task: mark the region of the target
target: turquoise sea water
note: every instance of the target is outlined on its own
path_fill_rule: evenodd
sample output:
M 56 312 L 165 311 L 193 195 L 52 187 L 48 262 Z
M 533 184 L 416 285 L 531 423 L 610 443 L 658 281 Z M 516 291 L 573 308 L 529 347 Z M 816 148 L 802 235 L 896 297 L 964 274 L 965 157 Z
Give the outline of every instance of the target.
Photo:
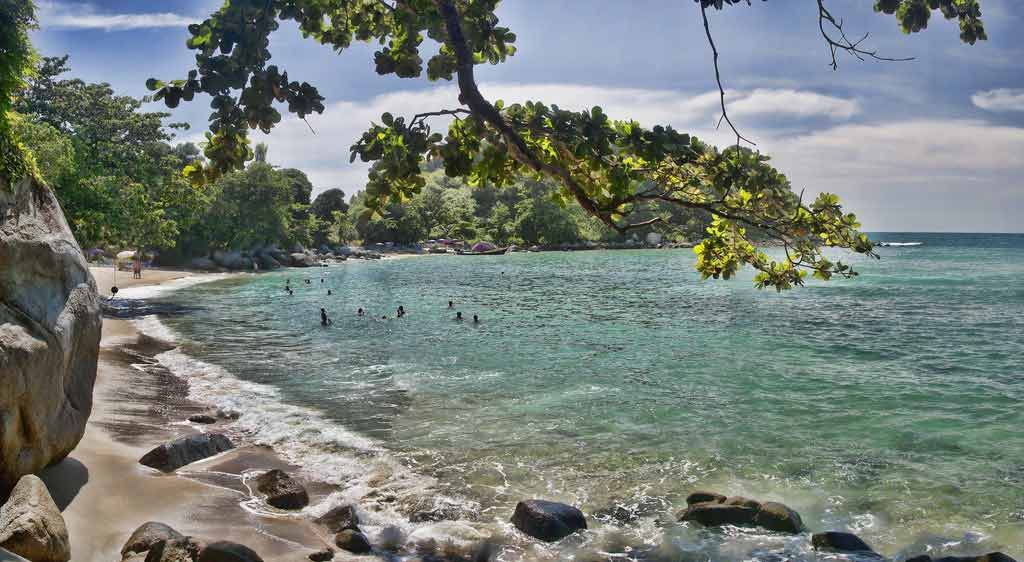
M 196 397 L 245 411 L 235 430 L 254 442 L 268 443 L 304 467 L 307 476 L 340 485 L 340 493 L 310 510 L 321 511 L 337 500 L 358 501 L 372 533 L 396 524 L 408 535 L 473 538 L 503 530 L 516 501 L 536 496 L 580 505 L 592 521 L 592 531 L 557 548 L 523 542 L 503 555 L 566 556 L 569 548 L 614 551 L 621 543 L 657 546 L 669 559 L 818 559 L 802 539 L 741 530 L 711 533 L 672 523 L 688 492 L 701 488 L 790 504 L 812 530 L 851 529 L 887 555 L 901 557 L 926 551 L 960 553 L 997 549 L 1021 557 L 1024 548 L 1024 235 L 888 234 L 875 239 L 923 245 L 880 248 L 881 261 L 852 257 L 862 276 L 780 293 L 754 290 L 750 272 L 731 282 L 699 280 L 691 250 L 562 252 L 483 257 L 435 256 L 370 262 L 352 261 L 328 268 L 284 271 L 189 286 L 157 298 L 191 307 L 190 313 L 160 319 L 182 346 L 162 359 L 191 380 Z M 482 317 L 481 325 L 453 321 L 454 310 Z M 319 326 L 320 306 L 334 319 L 331 327 Z M 355 316 L 361 306 L 374 318 Z M 283 291 L 289 277 L 296 294 Z M 409 314 L 395 319 L 398 304 Z

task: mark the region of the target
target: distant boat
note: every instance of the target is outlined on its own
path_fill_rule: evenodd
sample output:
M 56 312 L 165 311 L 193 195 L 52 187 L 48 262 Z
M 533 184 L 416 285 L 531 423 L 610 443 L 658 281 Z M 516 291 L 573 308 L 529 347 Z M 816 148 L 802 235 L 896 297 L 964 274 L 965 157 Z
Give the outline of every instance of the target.
M 923 245 L 923 242 L 879 242 L 875 245 L 883 247 L 893 247 L 914 246 L 918 246 Z
M 477 255 L 504 255 L 507 251 L 509 247 L 501 247 L 487 250 L 475 251 L 471 250 L 469 251 L 463 251 L 461 250 L 456 253 L 459 255 L 468 255 L 472 256 Z

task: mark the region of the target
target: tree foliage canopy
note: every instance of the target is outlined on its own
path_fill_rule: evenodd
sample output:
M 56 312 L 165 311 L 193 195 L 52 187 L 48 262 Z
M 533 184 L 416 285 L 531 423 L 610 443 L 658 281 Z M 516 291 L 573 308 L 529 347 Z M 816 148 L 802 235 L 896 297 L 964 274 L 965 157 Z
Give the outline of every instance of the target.
M 282 119 L 276 101 L 301 118 L 324 109 L 323 98 L 312 84 L 289 79 L 288 73 L 272 64 L 269 38 L 283 20 L 295 21 L 304 35 L 341 53 L 355 41 L 379 43 L 373 62 L 378 74 L 410 78 L 426 73 L 429 80 L 456 80 L 461 106 L 400 118 L 387 113 L 351 146 L 351 158 L 372 163 L 363 203 L 370 213 L 417 195 L 424 188 L 423 166 L 430 158 L 442 158 L 447 175 L 467 177 L 475 185 L 505 186 L 522 174 L 558 180 L 562 200 L 572 200 L 611 228 L 623 233 L 671 218 L 666 214 L 638 221 L 635 216 L 657 202 L 711 213 L 716 217 L 706 239 L 697 249 L 699 271 L 706 277 L 731 277 L 743 263 L 757 268 L 756 284 L 781 289 L 801 284 L 808 270 L 820 278 L 855 275 L 848 265 L 828 260 L 821 247 L 832 246 L 872 255 L 872 246 L 854 215 L 843 212 L 835 195 L 823 193 L 812 202 L 793 195 L 788 179 L 768 164 L 768 158 L 738 145 L 721 151 L 687 134 L 666 126 L 642 127 L 637 121 L 613 121 L 598 107 L 578 112 L 539 102 L 509 105 L 485 99 L 476 86 L 474 66 L 499 63 L 515 53 L 515 33 L 499 24 L 496 0 L 226 0 L 221 8 L 204 21 L 189 27 L 188 47 L 196 51 L 196 66 L 185 78 L 168 82 L 150 79 L 147 86 L 171 108 L 201 92 L 213 97 L 206 153 L 210 166 L 193 169 L 192 178 L 211 178 L 240 167 L 250 155 L 246 133 L 252 127 L 268 132 Z M 961 39 L 969 44 L 985 37 L 979 0 L 876 0 L 875 11 L 893 16 L 908 34 L 925 28 L 933 11 L 960 22 Z M 821 35 L 832 49 L 833 63 L 837 52 L 883 58 L 850 40 L 838 19 L 818 0 Z M 786 259 L 776 262 L 751 244 L 746 232 L 750 226 L 773 235 L 786 251 Z M 750 0 L 695 0 L 717 60 L 706 11 L 751 4 Z M 427 120 L 442 115 L 455 117 L 444 134 L 432 130 Z

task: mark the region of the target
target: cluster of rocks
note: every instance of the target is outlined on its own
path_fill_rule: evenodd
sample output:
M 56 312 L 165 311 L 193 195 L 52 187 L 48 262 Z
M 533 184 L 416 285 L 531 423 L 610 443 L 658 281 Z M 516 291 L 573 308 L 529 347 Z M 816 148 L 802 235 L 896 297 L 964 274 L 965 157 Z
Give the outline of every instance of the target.
M 204 271 L 265 271 L 274 270 L 284 267 L 321 267 L 333 262 L 340 262 L 349 259 L 379 259 L 383 256 L 377 252 L 357 247 L 339 246 L 335 247 L 325 246 L 315 249 L 309 249 L 296 245 L 286 251 L 274 246 L 270 246 L 243 251 L 232 251 L 218 250 L 207 256 L 194 258 L 187 264 L 189 268 Z
M 133 532 L 121 550 L 122 562 L 263 562 L 262 558 L 254 551 L 244 545 L 228 541 L 212 541 L 190 536 L 186 536 L 165 524 L 157 522 L 146 522 Z
M 772 531 L 795 534 L 804 530 L 804 526 L 798 513 L 783 504 L 775 502 L 762 502 L 739 496 L 727 496 L 711 492 L 700 491 L 690 494 L 686 499 L 688 507 L 677 515 L 680 521 L 694 522 L 709 527 L 727 525 L 760 527 Z M 837 531 L 826 531 L 811 534 L 811 544 L 814 549 L 834 552 L 870 554 L 882 558 L 864 541 L 852 533 Z M 984 555 L 963 557 L 946 557 L 934 559 L 927 555 L 921 555 L 910 558 L 904 562 L 1016 562 L 1010 557 L 998 551 Z

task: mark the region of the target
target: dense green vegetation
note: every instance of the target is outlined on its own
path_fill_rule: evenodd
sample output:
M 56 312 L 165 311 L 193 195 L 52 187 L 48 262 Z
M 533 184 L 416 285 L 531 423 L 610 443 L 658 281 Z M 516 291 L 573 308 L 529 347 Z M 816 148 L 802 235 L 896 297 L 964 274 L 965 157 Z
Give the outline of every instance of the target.
M 854 214 L 845 213 L 834 194 L 823 193 L 808 203 L 793 195 L 788 179 L 769 165 L 767 157 L 741 146 L 742 137 L 728 117 L 722 88 L 722 117 L 736 134 L 736 146 L 720 150 L 670 127 L 645 128 L 633 120 L 613 121 L 598 106 L 578 113 L 540 102 L 508 105 L 484 98 L 477 86 L 473 68 L 480 64 L 500 64 L 515 53 L 515 33 L 500 25 L 496 12 L 500 0 L 228 0 L 204 21 L 190 26 L 187 47 L 195 51 L 196 66 L 183 78 L 166 82 L 151 77 L 146 85 L 171 108 L 201 92 L 213 98 L 206 154 L 211 162 L 189 169 L 193 181 L 208 181 L 244 165 L 250 127 L 268 132 L 282 119 L 276 103 L 300 117 L 324 110 L 323 98 L 312 84 L 289 80 L 288 73 L 270 63 L 270 35 L 285 21 L 295 21 L 304 36 L 342 53 L 355 40 L 381 44 L 372 61 L 378 74 L 456 81 L 461 106 L 404 117 L 384 113 L 351 147 L 351 157 L 373 165 L 362 201 L 367 217 L 407 210 L 393 207 L 421 194 L 427 187 L 425 168 L 432 159 L 442 159 L 446 176 L 464 178 L 471 185 L 503 188 L 525 178 L 555 181 L 560 202 L 575 201 L 586 212 L 620 235 L 677 219 L 667 208 L 704 211 L 715 216 L 704 240 L 696 249 L 698 270 L 706 277 L 731 277 L 742 264 L 757 268 L 757 286 L 783 289 L 802 284 L 808 272 L 821 279 L 856 275 L 848 265 L 829 259 L 822 248 L 832 246 L 874 256 L 873 248 Z M 906 33 L 924 30 L 933 12 L 960 23 L 961 40 L 970 44 L 985 38 L 979 0 L 876 0 L 875 11 L 894 16 Z M 862 58 L 880 57 L 849 37 L 841 21 L 819 0 L 819 31 L 831 51 L 834 68 L 838 52 Z M 726 14 L 752 3 L 747 0 L 695 0 L 696 11 L 703 20 L 721 89 L 717 55 L 707 12 Z M 785 260 L 775 261 L 751 243 L 754 230 L 768 235 L 786 248 Z M 516 213 L 504 203 L 491 208 L 490 231 L 496 238 L 512 235 L 493 225 L 506 225 Z M 440 116 L 454 116 L 445 134 L 433 132 L 428 120 Z M 434 228 L 433 212 L 420 216 Z
M 64 76 L 69 70 L 68 57 L 42 58 L 16 103 L 11 122 L 20 140 L 34 152 L 42 178 L 53 188 L 82 247 L 155 249 L 165 262 L 178 262 L 219 249 L 248 249 L 270 245 L 279 246 L 337 244 L 351 241 L 413 243 L 433 238 L 486 239 L 501 244 L 551 244 L 621 240 L 626 238 L 574 206 L 564 205 L 553 182 L 523 179 L 492 189 L 476 189 L 443 173 L 440 159 L 427 165 L 424 188 L 405 201 L 394 201 L 376 215 L 368 211 L 365 193 L 359 192 L 349 202 L 343 189 L 331 188 L 313 198 L 314 186 L 300 169 L 275 167 L 265 145 L 253 146 L 251 163 L 205 184 L 188 182 L 183 170 L 206 162 L 199 148 L 191 143 L 174 143 L 174 135 L 185 125 L 165 122 L 170 114 L 146 111 L 141 100 L 115 94 L 108 84 L 91 84 Z M 666 225 L 656 225 L 675 238 L 699 239 L 709 221 L 706 213 L 689 212 L 689 229 L 669 231 Z

